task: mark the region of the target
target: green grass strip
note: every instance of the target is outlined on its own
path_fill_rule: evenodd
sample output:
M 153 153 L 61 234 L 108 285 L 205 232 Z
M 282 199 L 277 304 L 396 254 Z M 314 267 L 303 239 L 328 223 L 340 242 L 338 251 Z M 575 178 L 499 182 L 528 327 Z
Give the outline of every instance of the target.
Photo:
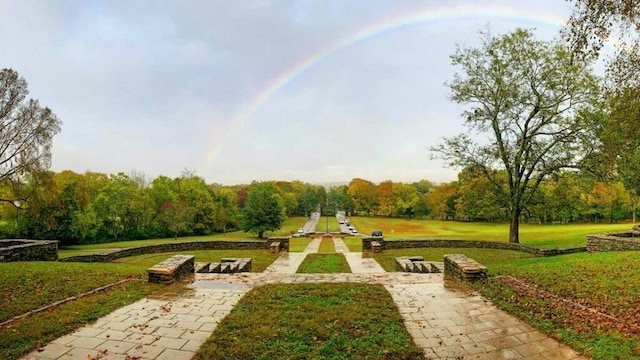
M 322 238 L 322 240 L 320 244 L 318 252 L 323 253 L 335 253 L 335 245 L 332 238 Z
M 0 263 L 0 304 L 0 323 L 13 317 L 67 298 L 81 294 L 101 286 L 107 285 L 128 278 L 145 276 L 145 268 L 120 264 L 94 263 L 24 262 L 14 262 L 10 263 Z
M 351 273 L 350 267 L 344 255 L 342 254 L 321 254 L 308 254 L 307 256 L 298 269 L 297 273 Z
M 268 250 L 207 250 L 185 251 L 165 253 L 147 254 L 118 259 L 116 262 L 130 265 L 134 265 L 145 271 L 148 268 L 167 259 L 176 254 L 182 254 L 195 255 L 195 262 L 220 262 L 220 258 L 252 258 L 252 272 L 261 272 L 278 258 L 279 254 L 273 254 Z
M 413 343 L 391 297 L 382 285 L 341 283 L 337 284 L 324 284 L 268 285 L 251 290 L 218 326 L 213 334 L 200 349 L 199 359 L 372 359 L 421 359 L 421 352 Z
M 52 310 L 30 316 L 0 329 L 0 359 L 17 359 L 41 346 L 86 324 L 92 322 L 116 309 L 134 302 L 155 291 L 161 286 L 144 282 L 134 282 L 115 287 L 105 292 L 99 293 L 74 301 L 64 304 Z

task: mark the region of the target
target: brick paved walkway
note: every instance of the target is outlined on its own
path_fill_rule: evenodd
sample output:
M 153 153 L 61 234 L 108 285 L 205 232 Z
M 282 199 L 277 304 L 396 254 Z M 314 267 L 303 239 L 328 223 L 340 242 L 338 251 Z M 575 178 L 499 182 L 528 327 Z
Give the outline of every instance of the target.
M 262 273 L 220 274 L 195 274 L 195 281 L 179 293 L 169 293 L 145 299 L 117 310 L 93 323 L 48 344 L 41 352 L 34 352 L 22 359 L 156 359 L 191 359 L 199 347 L 211 334 L 216 326 L 246 292 L 256 286 L 279 283 L 317 283 L 346 282 L 383 284 L 394 300 L 415 343 L 424 350 L 427 359 L 585 359 L 570 349 L 504 312 L 477 293 L 444 279 L 443 274 L 386 273 L 374 259 L 363 258 L 361 253 L 345 253 L 354 274 L 294 274 L 307 253 L 318 247 L 314 240 L 304 253 L 285 253 Z

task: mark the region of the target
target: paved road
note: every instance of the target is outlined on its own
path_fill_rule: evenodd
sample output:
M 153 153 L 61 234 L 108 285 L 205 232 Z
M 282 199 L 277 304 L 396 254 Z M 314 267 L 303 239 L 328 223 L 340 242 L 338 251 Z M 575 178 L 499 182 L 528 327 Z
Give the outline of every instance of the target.
M 316 213 L 312 213 L 303 227 L 305 235 L 306 234 L 311 234 L 316 232 L 316 228 L 320 217 L 320 213 L 314 212 Z

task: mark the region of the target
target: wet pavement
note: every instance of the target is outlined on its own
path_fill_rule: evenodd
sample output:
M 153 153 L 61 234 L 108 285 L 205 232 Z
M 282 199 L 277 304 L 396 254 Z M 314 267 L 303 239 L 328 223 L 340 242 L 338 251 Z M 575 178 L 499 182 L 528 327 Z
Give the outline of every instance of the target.
M 371 258 L 363 258 L 361 253 L 344 252 L 353 273 L 331 274 L 296 274 L 295 272 L 308 253 L 317 248 L 313 240 L 304 253 L 284 253 L 262 273 L 217 274 L 195 274 L 195 281 L 181 290 L 157 295 L 119 309 L 89 325 L 58 339 L 22 359 L 156 359 L 191 359 L 199 347 L 211 334 L 219 322 L 251 288 L 267 284 L 324 283 L 349 282 L 383 284 L 392 296 L 416 345 L 422 348 L 427 359 L 585 359 L 569 348 L 550 338 L 501 310 L 478 293 L 445 278 L 443 274 L 387 273 Z M 339 240 L 335 247 L 342 248 Z

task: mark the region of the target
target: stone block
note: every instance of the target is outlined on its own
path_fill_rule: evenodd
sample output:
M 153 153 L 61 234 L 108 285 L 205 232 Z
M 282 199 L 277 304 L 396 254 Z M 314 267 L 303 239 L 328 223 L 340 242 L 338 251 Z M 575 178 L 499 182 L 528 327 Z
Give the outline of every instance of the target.
M 444 260 L 445 274 L 450 274 L 459 279 L 466 281 L 474 281 L 479 279 L 483 279 L 487 277 L 487 268 L 478 262 L 461 254 L 449 254 L 444 256 Z
M 175 255 L 170 258 L 147 269 L 148 277 L 148 282 L 163 283 L 171 283 L 181 278 L 186 275 L 194 273 L 195 267 L 194 261 L 195 257 L 192 255 Z

